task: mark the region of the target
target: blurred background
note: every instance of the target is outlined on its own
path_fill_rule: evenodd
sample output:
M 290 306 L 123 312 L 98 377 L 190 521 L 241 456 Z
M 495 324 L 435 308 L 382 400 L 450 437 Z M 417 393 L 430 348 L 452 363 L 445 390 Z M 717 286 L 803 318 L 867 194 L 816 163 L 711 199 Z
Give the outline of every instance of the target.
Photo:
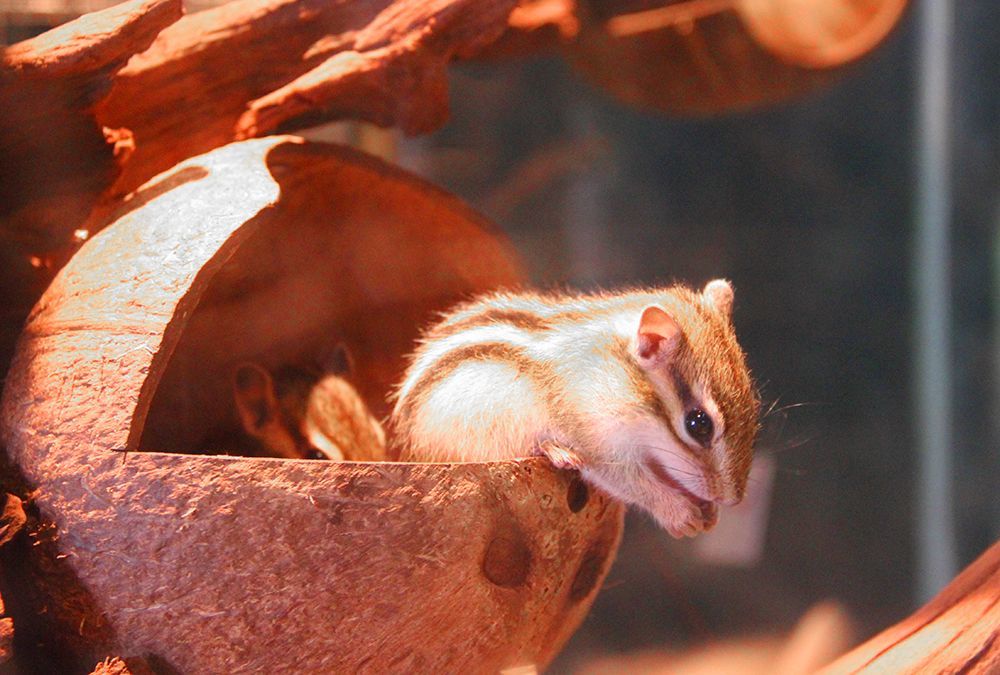
M 882 45 L 838 75 L 787 101 L 724 111 L 653 111 L 618 99 L 557 56 L 485 59 L 452 68 L 450 123 L 432 135 L 409 139 L 356 124 L 318 130 L 315 136 L 343 138 L 372 149 L 465 199 L 507 232 L 540 287 L 590 288 L 729 278 L 736 288 L 735 322 L 767 410 L 750 499 L 734 513 L 724 513 L 719 531 L 697 541 L 673 541 L 641 514 L 630 514 L 621 551 L 589 617 L 550 670 L 608 672 L 654 662 L 613 660 L 621 655 L 688 648 L 718 640 L 785 635 L 820 601 L 839 618 L 828 624 L 851 645 L 909 614 L 1000 535 L 1000 456 L 994 439 L 1000 435 L 1000 130 L 999 119 L 1000 5 L 990 0 L 912 3 Z M 13 43 L 108 2 L 1 0 L 0 38 Z M 938 34 L 921 22 L 935 12 L 948 19 Z
M 1000 535 L 1000 456 L 996 443 L 1000 401 L 997 267 L 1000 182 L 1000 85 L 995 56 L 1000 50 L 1000 5 L 987 1 L 941 3 L 954 19 L 946 66 L 949 77 L 945 176 L 953 197 L 942 226 L 952 244 L 935 270 L 919 264 L 918 232 L 928 208 L 919 193 L 927 130 L 920 124 L 922 47 L 920 24 L 915 4 L 881 46 L 834 82 L 793 101 L 753 110 L 692 119 L 640 111 L 596 90 L 556 58 L 459 67 L 453 76 L 452 121 L 440 133 L 400 144 L 400 162 L 465 198 L 509 233 L 539 284 L 590 287 L 728 277 L 736 285 L 736 324 L 768 413 L 758 451 L 773 460 L 773 471 L 755 475 L 767 521 L 740 521 L 762 529 L 760 555 L 709 555 L 695 542 L 670 540 L 642 515 L 630 514 L 622 549 L 590 616 L 552 670 L 572 671 L 598 655 L 695 643 L 728 636 L 787 631 L 815 602 L 831 598 L 843 604 L 860 640 L 907 615 L 943 584 L 940 570 L 927 570 L 920 555 L 936 559 L 953 546 L 953 565 L 966 566 Z M 921 372 L 921 332 L 947 330 L 949 385 L 938 403 L 952 411 L 948 443 L 952 543 L 938 539 L 924 544 L 938 550 L 921 553 L 921 444 L 927 429 L 918 398 Z M 918 323 L 922 277 L 942 272 L 948 287 L 945 306 Z

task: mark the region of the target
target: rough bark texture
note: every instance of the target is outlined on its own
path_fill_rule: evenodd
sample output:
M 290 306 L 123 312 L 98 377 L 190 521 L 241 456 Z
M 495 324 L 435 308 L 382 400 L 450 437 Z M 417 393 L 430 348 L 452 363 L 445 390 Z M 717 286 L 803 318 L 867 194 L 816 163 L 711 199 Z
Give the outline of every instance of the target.
M 181 0 L 135 0 L 82 18 L 4 50 L 0 80 L 0 249 L 0 292 L 9 299 L 2 309 L 0 336 L 0 375 L 7 366 L 16 334 L 33 302 L 79 245 L 73 234 L 79 228 L 95 231 L 119 198 L 177 162 L 238 139 L 336 118 L 365 118 L 413 132 L 427 131 L 444 122 L 447 114 L 446 62 L 474 51 L 501 33 L 515 0 L 368 0 L 345 2 L 310 0 L 241 0 L 181 19 Z M 150 48 L 120 71 L 131 56 L 147 49 L 161 30 L 172 24 Z M 96 202 L 101 206 L 88 218 Z
M 172 422 L 173 436 L 194 442 L 206 431 L 172 415 L 173 367 L 198 354 L 197 380 L 211 380 L 236 348 L 268 355 L 288 354 L 289 344 L 348 335 L 370 396 L 396 376 L 422 316 L 463 294 L 518 281 L 522 276 L 508 249 L 456 200 L 371 159 L 287 137 L 275 137 L 231 145 L 183 163 L 138 191 L 109 226 L 74 255 L 33 311 L 6 382 L 0 428 L 8 452 L 31 487 L 42 519 L 52 522 L 49 546 L 31 546 L 26 555 L 47 555 L 75 575 L 77 587 L 41 575 L 31 581 L 56 602 L 70 589 L 90 602 L 70 604 L 77 614 L 57 623 L 65 633 L 94 625 L 92 664 L 107 654 L 144 657 L 182 672 L 486 672 L 527 663 L 546 664 L 583 618 L 614 555 L 622 525 L 622 507 L 539 459 L 480 464 L 382 464 L 273 460 L 144 452 L 172 439 L 170 433 L 143 433 L 158 418 Z M 343 309 L 313 323 L 307 290 L 318 280 L 333 283 L 322 301 Z M 217 400 L 202 411 L 210 419 L 224 403 Z
M 1000 541 L 958 576 L 937 596 L 917 612 L 853 650 L 823 670 L 823 675 L 838 675 L 852 673 L 892 673 L 917 675 L 923 673 L 955 673 L 985 675 L 1000 672 Z
M 98 194 L 113 180 L 117 171 L 112 148 L 94 117 L 93 106 L 109 91 L 113 77 L 132 55 L 147 48 L 158 32 L 181 16 L 181 0 L 133 0 L 100 12 L 89 14 L 30 40 L 3 49 L 0 70 L 0 202 L 0 218 L 8 221 L 5 228 L 15 239 L 35 241 L 41 253 L 54 242 L 69 243 L 69 235 L 82 221 Z
M 445 121 L 447 114 L 446 64 L 453 58 L 474 52 L 501 34 L 516 0 L 376 0 L 336 3 L 314 0 L 242 0 L 187 16 L 163 32 L 152 46 L 119 74 L 109 97 L 99 106 L 98 117 L 105 126 L 130 128 L 137 146 L 113 192 L 122 195 L 176 162 L 234 140 L 338 118 L 361 118 L 414 133 L 431 131 Z
M 0 331 L 0 373 L 7 364 L 16 329 L 39 294 L 78 246 L 73 230 L 97 228 L 117 199 L 179 161 L 235 140 L 339 118 L 360 118 L 418 133 L 436 128 L 447 116 L 446 64 L 456 57 L 507 55 L 557 46 L 592 79 L 630 103 L 677 112 L 707 113 L 775 101 L 825 83 L 834 71 L 872 48 L 894 24 L 906 0 L 859 0 L 841 13 L 840 2 L 814 4 L 813 11 L 833 11 L 816 24 L 823 29 L 813 36 L 810 22 L 788 22 L 801 8 L 782 13 L 783 1 L 738 3 L 697 0 L 654 7 L 643 1 L 600 3 L 566 0 L 524 0 L 512 11 L 516 0 L 365 0 L 346 2 L 311 0 L 240 0 L 180 19 L 180 0 L 137 0 L 95 13 L 4 51 L 0 88 L 0 232 L 6 245 L 0 251 L 0 291 L 9 298 Z M 122 70 L 130 56 L 143 51 Z
M 91 14 L 35 38 L 3 49 L 0 59 L 0 299 L 0 378 L 6 372 L 17 336 L 29 311 L 51 279 L 80 243 L 73 238 L 101 194 L 119 174 L 114 150 L 94 116 L 93 106 L 110 88 L 112 78 L 133 54 L 146 49 L 158 32 L 181 16 L 181 0 L 135 0 Z M 127 136 L 108 131 L 108 135 L 127 143 Z

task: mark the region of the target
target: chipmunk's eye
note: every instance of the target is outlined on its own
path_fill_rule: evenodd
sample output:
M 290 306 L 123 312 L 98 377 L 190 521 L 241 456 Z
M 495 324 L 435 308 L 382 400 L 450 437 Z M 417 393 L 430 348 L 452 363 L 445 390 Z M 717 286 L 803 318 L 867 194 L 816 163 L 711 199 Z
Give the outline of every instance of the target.
M 687 412 L 685 418 L 685 428 L 690 437 L 704 447 L 708 447 L 714 435 L 714 426 L 711 418 L 705 411 L 696 408 Z

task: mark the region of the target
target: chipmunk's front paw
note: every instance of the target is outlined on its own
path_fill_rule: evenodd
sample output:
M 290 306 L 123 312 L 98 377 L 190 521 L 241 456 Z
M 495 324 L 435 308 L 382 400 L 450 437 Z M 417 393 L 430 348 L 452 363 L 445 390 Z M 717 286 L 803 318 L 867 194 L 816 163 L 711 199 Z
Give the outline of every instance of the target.
M 558 469 L 571 470 L 580 470 L 583 465 L 582 459 L 572 450 L 551 440 L 540 441 L 536 449 L 536 454 L 547 457 L 552 464 Z

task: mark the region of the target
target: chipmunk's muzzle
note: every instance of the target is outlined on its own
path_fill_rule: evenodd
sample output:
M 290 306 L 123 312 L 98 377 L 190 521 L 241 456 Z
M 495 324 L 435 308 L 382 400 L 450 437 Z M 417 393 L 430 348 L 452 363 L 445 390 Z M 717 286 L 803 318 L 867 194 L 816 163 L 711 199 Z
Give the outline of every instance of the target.
M 659 462 L 652 458 L 648 458 L 645 463 L 647 467 L 659 482 L 667 488 L 671 493 L 684 499 L 692 508 L 692 512 L 688 522 L 675 533 L 672 528 L 668 528 L 675 536 L 680 535 L 693 536 L 698 533 L 712 529 L 718 521 L 718 504 L 714 501 L 702 498 L 695 494 L 669 473 Z

